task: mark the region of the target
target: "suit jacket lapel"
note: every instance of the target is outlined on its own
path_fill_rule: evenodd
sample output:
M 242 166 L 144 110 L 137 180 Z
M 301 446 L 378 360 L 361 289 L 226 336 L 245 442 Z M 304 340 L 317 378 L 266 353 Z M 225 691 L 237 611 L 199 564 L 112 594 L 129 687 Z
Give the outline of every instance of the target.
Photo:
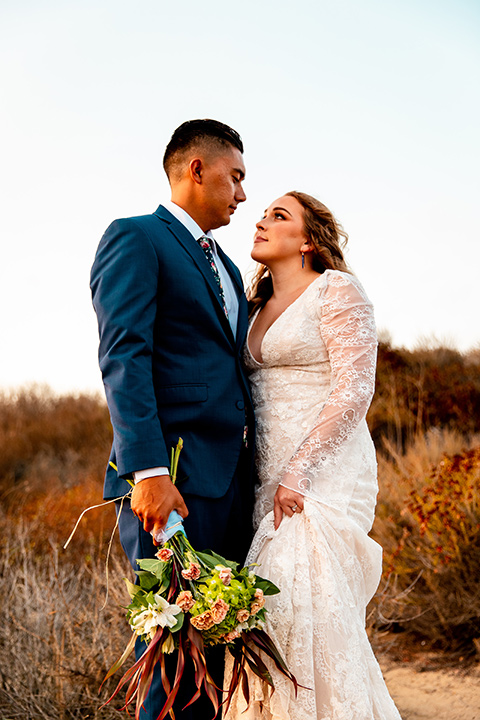
M 225 253 L 220 246 L 216 243 L 217 252 L 228 272 L 236 288 L 238 296 L 239 295 L 243 294 L 243 282 L 239 271 L 236 266 Z
M 247 333 L 248 327 L 248 304 L 245 296 L 242 292 L 242 294 L 239 298 L 239 307 L 236 338 L 236 344 L 238 350 L 244 345 Z
M 217 244 L 217 250 L 220 257 L 231 277 L 237 292 L 239 304 L 236 337 L 236 344 L 237 348 L 243 347 L 248 327 L 248 306 L 244 292 L 242 277 L 237 267 Z
M 213 273 L 210 267 L 204 252 L 184 225 L 173 216 L 167 209 L 160 205 L 154 214 L 167 223 L 170 230 L 177 240 L 191 257 L 199 269 L 212 292 L 215 300 L 215 306 L 226 332 L 232 343 L 236 343 L 232 331 L 229 322 L 224 312 L 216 281 Z M 231 268 L 237 269 L 222 251 L 222 261 L 226 258 L 229 263 L 225 263 L 231 275 Z M 241 278 L 238 269 L 236 275 L 232 276 L 236 285 L 241 284 Z

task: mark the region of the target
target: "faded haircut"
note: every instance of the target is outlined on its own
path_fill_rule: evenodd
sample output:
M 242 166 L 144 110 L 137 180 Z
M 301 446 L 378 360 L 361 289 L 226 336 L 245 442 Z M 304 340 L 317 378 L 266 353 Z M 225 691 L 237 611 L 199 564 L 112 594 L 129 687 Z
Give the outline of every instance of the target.
M 223 123 L 210 119 L 197 119 L 185 122 L 175 130 L 166 148 L 163 160 L 164 169 L 170 182 L 174 181 L 179 179 L 193 151 L 212 152 L 226 150 L 229 146 L 238 149 L 243 155 L 244 149 L 241 137 L 234 129 Z

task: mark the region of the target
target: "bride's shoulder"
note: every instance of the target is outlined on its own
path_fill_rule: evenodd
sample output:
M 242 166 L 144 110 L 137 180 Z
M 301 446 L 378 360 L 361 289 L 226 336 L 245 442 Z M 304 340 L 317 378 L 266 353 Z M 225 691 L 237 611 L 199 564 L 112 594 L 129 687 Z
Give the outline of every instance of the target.
M 328 269 L 320 276 L 319 285 L 320 296 L 324 298 L 329 295 L 350 295 L 359 296 L 364 301 L 369 302 L 368 298 L 362 284 L 354 274 L 349 272 L 332 269 Z
M 356 276 L 349 272 L 333 269 L 327 269 L 321 274 L 319 282 L 319 287 L 326 287 L 330 286 L 335 287 L 346 287 L 350 285 L 353 285 L 357 287 L 362 287 L 361 284 Z

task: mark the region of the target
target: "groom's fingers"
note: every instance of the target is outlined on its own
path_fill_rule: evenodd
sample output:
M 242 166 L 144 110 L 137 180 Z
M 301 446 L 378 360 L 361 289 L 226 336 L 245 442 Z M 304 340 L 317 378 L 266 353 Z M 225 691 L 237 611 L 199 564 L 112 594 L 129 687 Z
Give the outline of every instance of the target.
M 184 501 L 182 496 L 179 494 L 180 501 L 179 501 L 177 505 L 175 505 L 173 509 L 175 509 L 182 518 L 183 519 L 187 517 L 189 513 L 188 509 Z
M 181 495 L 170 479 L 168 475 L 147 478 L 136 484 L 132 493 L 131 506 L 132 510 L 143 524 L 145 531 L 159 533 L 167 523 L 170 513 L 174 508 L 184 519 L 188 514 L 188 510 Z

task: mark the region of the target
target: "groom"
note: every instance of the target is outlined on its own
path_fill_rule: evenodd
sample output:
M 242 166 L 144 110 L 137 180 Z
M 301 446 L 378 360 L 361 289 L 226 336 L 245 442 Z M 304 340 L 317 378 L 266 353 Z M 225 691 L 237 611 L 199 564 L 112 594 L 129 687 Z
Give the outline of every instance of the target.
M 164 526 L 172 509 L 182 515 L 187 536 L 197 550 L 212 549 L 229 558 L 242 563 L 250 542 L 253 488 L 251 475 L 254 421 L 250 393 L 241 363 L 241 351 L 247 328 L 247 306 L 239 271 L 212 238 L 211 230 L 228 224 L 239 203 L 246 200 L 242 185 L 245 174 L 242 139 L 234 129 L 214 120 L 192 120 L 176 129 L 165 151 L 164 166 L 171 188 L 171 202 L 162 203 L 154 214 L 114 221 L 102 236 L 91 273 L 92 300 L 98 318 L 100 341 L 99 358 L 114 434 L 110 461 L 118 467 L 118 474 L 110 465 L 107 469 L 104 494 L 106 499 L 122 497 L 130 489 L 125 477 L 136 481 L 130 506 L 120 514 L 120 540 L 134 570 L 138 558 L 154 557 L 156 549 L 152 539 Z M 174 708 L 177 718 L 185 720 L 213 715 L 213 707 L 203 698 L 182 712 L 195 690 L 192 684 L 181 689 Z M 142 720 L 156 720 L 165 701 L 158 672 L 142 713 Z M 179 488 L 169 478 L 170 451 L 182 436 L 184 443 L 178 470 Z M 223 666 L 223 652 L 209 660 L 220 683 Z

